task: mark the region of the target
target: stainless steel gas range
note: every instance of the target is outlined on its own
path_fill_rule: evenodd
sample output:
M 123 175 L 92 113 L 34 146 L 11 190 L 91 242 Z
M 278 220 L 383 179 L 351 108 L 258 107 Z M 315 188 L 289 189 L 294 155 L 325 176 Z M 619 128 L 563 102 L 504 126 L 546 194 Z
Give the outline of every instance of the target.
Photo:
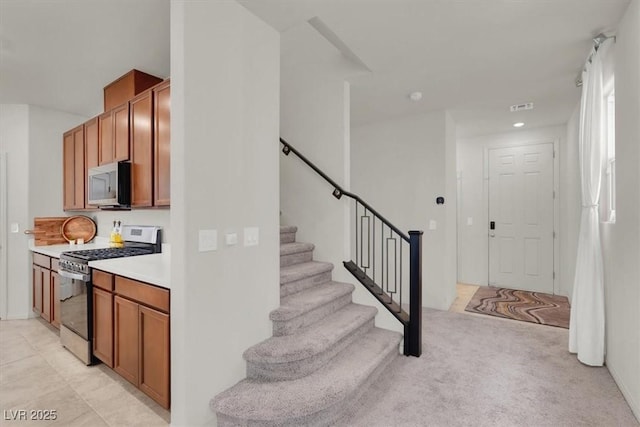
M 122 226 L 122 237 L 124 241 L 124 247 L 70 251 L 61 253 L 58 273 L 61 279 L 60 292 L 60 301 L 61 316 L 60 335 L 61 343 L 87 365 L 93 362 L 92 350 L 93 328 L 93 311 L 91 269 L 88 265 L 90 261 L 100 260 L 157 253 L 161 253 L 161 228 L 153 226 L 126 226 Z

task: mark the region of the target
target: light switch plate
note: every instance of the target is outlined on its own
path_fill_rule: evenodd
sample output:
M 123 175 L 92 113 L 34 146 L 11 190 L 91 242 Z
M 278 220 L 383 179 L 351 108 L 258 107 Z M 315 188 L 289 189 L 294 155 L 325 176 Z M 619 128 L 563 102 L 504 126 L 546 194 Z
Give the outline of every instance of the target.
M 467 225 L 469 226 L 473 225 L 473 218 L 471 217 L 467 217 Z
M 10 229 L 11 233 L 19 233 L 19 223 L 11 223 L 11 225 Z
M 257 227 L 246 227 L 244 230 L 244 246 L 257 246 L 259 243 L 259 228 Z
M 238 238 L 237 233 L 228 233 L 226 234 L 225 235 L 225 244 L 229 246 L 234 245 L 236 245 L 238 241 Z
M 429 230 L 435 230 L 437 228 L 437 224 L 435 220 L 430 220 L 429 223 Z
M 199 252 L 216 251 L 217 249 L 217 230 L 199 230 L 198 239 L 198 248 Z

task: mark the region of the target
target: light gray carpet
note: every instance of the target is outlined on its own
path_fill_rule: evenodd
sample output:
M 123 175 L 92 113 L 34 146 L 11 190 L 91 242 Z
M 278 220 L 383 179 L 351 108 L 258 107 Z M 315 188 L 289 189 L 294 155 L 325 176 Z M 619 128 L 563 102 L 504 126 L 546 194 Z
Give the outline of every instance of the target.
M 639 425 L 607 369 L 584 366 L 567 351 L 568 330 L 557 328 L 471 315 L 424 309 L 423 352 L 421 358 L 399 357 L 387 368 L 336 426 L 560 426 L 635 426 Z

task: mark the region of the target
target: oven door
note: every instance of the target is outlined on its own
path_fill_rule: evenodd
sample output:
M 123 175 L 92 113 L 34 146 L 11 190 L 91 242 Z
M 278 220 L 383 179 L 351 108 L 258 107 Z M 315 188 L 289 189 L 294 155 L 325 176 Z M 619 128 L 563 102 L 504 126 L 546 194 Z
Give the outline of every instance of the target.
M 60 297 L 61 323 L 63 325 L 87 341 L 90 341 L 92 337 L 91 316 L 91 288 L 90 275 L 71 272 L 64 270 L 57 270 L 60 277 L 60 289 L 59 293 Z

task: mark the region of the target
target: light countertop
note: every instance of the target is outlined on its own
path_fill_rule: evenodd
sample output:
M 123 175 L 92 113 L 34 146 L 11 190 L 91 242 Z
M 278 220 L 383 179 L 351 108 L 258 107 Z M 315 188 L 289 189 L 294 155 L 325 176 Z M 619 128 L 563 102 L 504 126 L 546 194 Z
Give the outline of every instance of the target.
M 89 267 L 133 279 L 170 289 L 170 250 L 163 245 L 162 253 L 156 254 L 117 258 L 89 262 Z
M 118 258 L 103 260 L 89 262 L 89 267 L 151 284 L 165 288 L 170 290 L 170 245 L 162 244 L 162 253 L 157 254 Z M 97 237 L 93 242 L 80 245 L 74 245 L 64 244 L 44 246 L 34 246 L 34 240 L 29 240 L 29 250 L 52 257 L 57 258 L 64 252 L 81 250 L 105 248 L 109 247 L 108 239 Z

